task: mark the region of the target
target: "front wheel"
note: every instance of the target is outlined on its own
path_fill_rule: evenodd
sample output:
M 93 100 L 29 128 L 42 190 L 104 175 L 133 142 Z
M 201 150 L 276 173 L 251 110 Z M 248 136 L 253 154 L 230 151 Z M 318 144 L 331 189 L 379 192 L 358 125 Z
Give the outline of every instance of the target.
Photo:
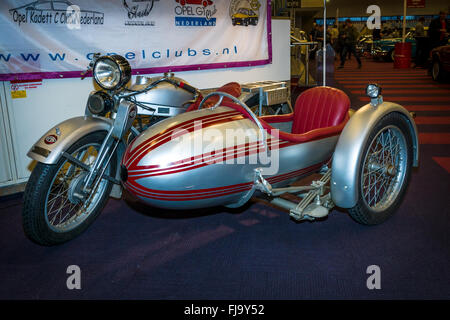
M 48 164 L 38 163 L 31 174 L 24 193 L 24 205 L 22 214 L 23 226 L 24 231 L 28 238 L 41 245 L 53 245 L 62 243 L 74 238 L 83 232 L 96 218 L 106 203 L 112 187 L 112 183 L 105 179 L 101 180 L 95 190 L 91 190 L 89 194 L 84 194 L 82 188 L 88 175 L 87 171 L 71 163 L 62 156 L 56 164 Z M 68 148 L 67 152 L 88 166 L 92 166 L 97 157 L 102 143 L 106 136 L 105 131 L 91 133 L 85 136 Z M 114 176 L 116 168 L 116 155 L 113 155 L 105 174 Z
M 405 194 L 410 179 L 412 159 L 413 155 L 412 148 L 413 144 L 408 122 L 403 116 L 397 113 L 390 113 L 381 119 L 371 132 L 363 150 L 362 157 L 358 173 L 357 182 L 358 201 L 354 207 L 349 210 L 350 216 L 359 223 L 367 225 L 373 225 L 381 223 L 388 219 L 398 208 Z

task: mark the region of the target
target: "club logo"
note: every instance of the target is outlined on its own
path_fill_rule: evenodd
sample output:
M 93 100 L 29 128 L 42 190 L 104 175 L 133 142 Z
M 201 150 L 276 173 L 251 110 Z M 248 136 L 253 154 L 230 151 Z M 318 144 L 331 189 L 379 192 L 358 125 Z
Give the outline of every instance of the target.
M 216 26 L 216 18 L 212 16 L 214 16 L 217 11 L 215 6 L 212 0 L 175 0 L 175 2 L 179 4 L 174 7 L 175 17 L 175 26 L 187 26 L 191 27 L 200 26 Z
M 42 24 L 49 25 L 53 24 L 58 25 L 76 26 L 85 25 L 104 25 L 104 13 L 102 12 L 82 9 L 78 6 L 73 4 L 69 1 L 65 0 L 37 0 L 15 8 L 9 9 L 9 12 L 12 17 L 13 21 L 19 25 L 24 24 Z
M 127 14 L 128 20 L 124 22 L 126 26 L 155 26 L 155 21 L 147 19 L 152 11 L 154 7 L 155 2 L 160 0 L 123 0 L 123 7 L 127 10 Z
M 49 144 L 54 144 L 57 140 L 58 139 L 56 135 L 49 135 L 47 136 L 46 136 L 44 140 L 45 144 L 51 145 Z
M 255 26 L 258 24 L 260 3 L 258 0 L 232 0 L 230 4 L 229 13 L 233 26 L 239 25 L 243 26 L 247 26 L 251 25 Z

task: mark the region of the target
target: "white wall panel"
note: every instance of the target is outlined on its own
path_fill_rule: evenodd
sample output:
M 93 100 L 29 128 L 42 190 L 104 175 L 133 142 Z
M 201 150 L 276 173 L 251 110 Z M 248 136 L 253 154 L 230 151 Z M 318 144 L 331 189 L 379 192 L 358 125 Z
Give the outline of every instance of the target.
M 7 132 L 6 127 L 7 123 L 6 104 L 3 94 L 0 100 L 0 185 L 12 180 L 12 174 L 11 170 L 9 152 L 8 147 Z M 3 92 L 3 86 L 0 86 L 0 92 Z

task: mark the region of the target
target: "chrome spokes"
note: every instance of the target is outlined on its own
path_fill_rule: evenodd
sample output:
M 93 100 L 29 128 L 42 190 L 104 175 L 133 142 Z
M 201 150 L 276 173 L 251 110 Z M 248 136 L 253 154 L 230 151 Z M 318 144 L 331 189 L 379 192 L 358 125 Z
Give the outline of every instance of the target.
M 61 166 L 58 172 L 55 176 L 48 191 L 45 207 L 46 211 L 46 219 L 49 227 L 58 232 L 64 232 L 74 228 L 86 219 L 92 209 L 100 197 L 102 192 L 106 185 L 106 181 L 104 179 L 95 192 L 100 195 L 92 197 L 91 203 L 83 207 L 84 200 L 80 195 L 80 189 L 86 173 L 82 168 L 65 161 Z M 91 144 L 83 146 L 71 155 L 90 167 L 97 157 L 100 144 Z
M 406 169 L 407 154 L 406 141 L 404 136 L 400 130 L 394 126 L 389 126 L 380 131 L 374 139 L 369 147 L 365 157 L 361 179 L 362 196 L 367 205 L 376 211 L 380 211 L 389 206 L 394 202 L 401 189 Z

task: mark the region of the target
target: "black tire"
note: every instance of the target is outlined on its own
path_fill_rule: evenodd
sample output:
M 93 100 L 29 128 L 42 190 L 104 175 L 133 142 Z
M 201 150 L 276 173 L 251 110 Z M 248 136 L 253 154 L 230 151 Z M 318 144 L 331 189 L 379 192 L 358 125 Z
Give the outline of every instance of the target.
M 356 205 L 348 210 L 351 217 L 359 223 L 366 225 L 375 225 L 383 222 L 393 215 L 400 205 L 405 195 L 410 179 L 413 154 L 412 147 L 413 143 L 408 121 L 404 116 L 398 113 L 390 113 L 382 118 L 375 126 L 368 138 L 363 150 L 361 162 L 359 165 L 357 180 L 357 187 L 356 185 L 358 200 Z M 362 197 L 363 187 L 361 180 L 361 176 L 364 171 L 364 162 L 370 147 L 375 138 L 387 127 L 396 127 L 405 139 L 406 147 L 406 163 L 401 185 L 397 190 L 395 198 L 392 199 L 387 207 L 382 210 L 375 210 L 367 204 L 366 200 Z M 385 196 L 388 197 L 395 192 L 390 193 L 385 189 Z
M 431 69 L 431 74 L 434 81 L 439 81 L 439 82 L 443 81 L 445 77 L 444 75 L 444 71 L 439 60 L 438 59 L 434 59 L 433 62 Z
M 386 62 L 390 62 L 394 61 L 395 51 L 393 48 L 390 52 L 389 50 L 389 53 L 385 56 L 383 58 Z
M 56 164 L 48 164 L 38 163 L 33 170 L 25 189 L 24 196 L 24 204 L 22 214 L 22 220 L 24 232 L 29 239 L 38 244 L 46 246 L 60 244 L 73 239 L 79 235 L 88 228 L 91 223 L 96 219 L 107 202 L 112 186 L 112 182 L 107 182 L 99 199 L 95 207 L 79 225 L 66 232 L 59 232 L 52 230 L 48 224 L 46 217 L 46 213 L 47 193 L 53 182 L 55 176 L 66 162 L 66 159 L 61 157 Z M 87 135 L 80 139 L 68 148 L 67 152 L 71 154 L 83 147 L 91 143 L 96 143 L 101 145 L 107 134 L 105 131 L 98 131 Z M 116 171 L 116 155 L 114 154 L 108 167 L 105 173 L 112 173 Z

